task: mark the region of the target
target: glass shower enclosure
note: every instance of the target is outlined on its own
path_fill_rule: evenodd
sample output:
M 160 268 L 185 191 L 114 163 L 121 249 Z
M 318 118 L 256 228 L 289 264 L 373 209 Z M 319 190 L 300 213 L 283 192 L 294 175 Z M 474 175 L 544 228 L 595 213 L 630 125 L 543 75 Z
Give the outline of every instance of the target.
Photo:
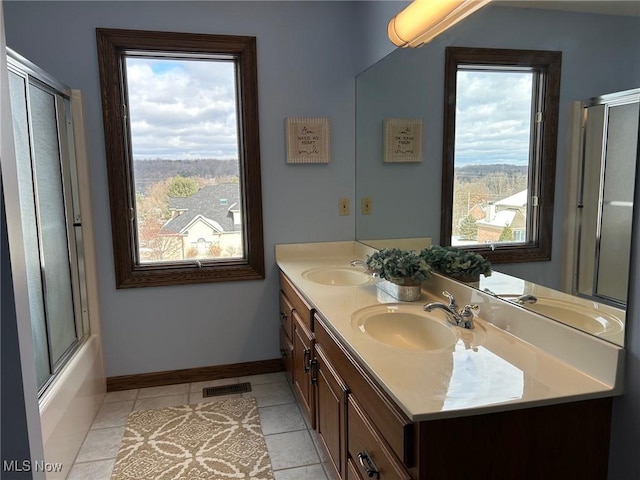
M 77 190 L 69 89 L 25 59 L 8 51 L 9 84 L 17 166 L 19 199 L 23 236 L 30 316 L 33 338 L 39 394 L 43 393 L 50 382 L 78 347 L 89 331 L 83 274 L 81 220 Z

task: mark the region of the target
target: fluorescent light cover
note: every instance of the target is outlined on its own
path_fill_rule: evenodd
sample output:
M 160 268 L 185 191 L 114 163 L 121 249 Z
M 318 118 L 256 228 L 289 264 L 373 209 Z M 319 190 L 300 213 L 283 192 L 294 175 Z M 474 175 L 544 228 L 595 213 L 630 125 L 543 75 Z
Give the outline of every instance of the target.
M 418 47 L 426 43 L 458 22 L 488 3 L 491 0 L 415 0 L 410 5 L 391 19 L 388 25 L 388 36 L 395 45 L 401 47 Z

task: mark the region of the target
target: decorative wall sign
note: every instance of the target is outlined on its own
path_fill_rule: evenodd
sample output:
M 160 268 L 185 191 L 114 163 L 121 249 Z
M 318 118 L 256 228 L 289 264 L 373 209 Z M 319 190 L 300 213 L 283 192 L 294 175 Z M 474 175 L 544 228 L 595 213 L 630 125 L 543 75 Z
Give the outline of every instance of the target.
M 287 163 L 328 163 L 330 158 L 330 142 L 329 119 L 322 117 L 287 117 L 285 121 L 287 148 Z
M 384 163 L 422 162 L 422 143 L 423 119 L 399 119 L 389 118 L 384 120 Z

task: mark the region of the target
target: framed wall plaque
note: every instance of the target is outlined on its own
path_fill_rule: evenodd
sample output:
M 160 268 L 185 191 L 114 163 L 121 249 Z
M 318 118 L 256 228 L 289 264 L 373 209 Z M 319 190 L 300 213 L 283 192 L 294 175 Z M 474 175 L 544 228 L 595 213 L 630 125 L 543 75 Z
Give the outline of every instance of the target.
M 330 138 L 329 119 L 324 117 L 286 117 L 285 123 L 287 150 L 287 163 L 329 163 L 330 157 Z
M 408 119 L 388 118 L 384 120 L 384 163 L 422 162 L 422 143 L 423 123 L 423 119 Z

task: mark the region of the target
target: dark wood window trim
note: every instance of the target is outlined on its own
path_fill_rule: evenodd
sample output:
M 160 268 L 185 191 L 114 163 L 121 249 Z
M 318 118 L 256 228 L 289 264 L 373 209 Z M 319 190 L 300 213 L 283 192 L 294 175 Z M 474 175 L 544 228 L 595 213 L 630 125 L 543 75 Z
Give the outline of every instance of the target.
M 116 284 L 117 288 L 156 286 L 224 281 L 263 279 L 265 275 L 261 196 L 261 176 L 260 172 L 256 42 L 254 37 L 110 29 L 96 29 L 108 176 Z M 238 110 L 240 143 L 239 162 L 245 245 L 245 256 L 241 259 L 211 262 L 175 262 L 164 264 L 140 264 L 137 260 L 134 222 L 129 220 L 133 198 L 132 165 L 128 144 L 128 130 L 122 106 L 125 97 L 122 64 L 127 51 L 131 50 L 173 54 L 197 54 L 233 56 L 238 70 Z
M 463 47 L 447 47 L 445 57 L 445 88 L 442 193 L 441 245 L 451 245 L 453 196 L 455 129 L 456 95 L 458 66 L 467 65 L 485 65 L 499 67 L 532 67 L 541 72 L 542 104 L 544 115 L 541 131 L 535 140 L 537 144 L 537 158 L 535 162 L 530 183 L 530 195 L 537 191 L 539 198 L 539 206 L 535 209 L 532 221 L 534 236 L 530 242 L 520 245 L 505 245 L 495 244 L 495 248 L 480 246 L 467 246 L 463 248 L 482 254 L 494 263 L 510 263 L 551 260 L 556 159 L 557 149 L 557 132 L 562 52 L 546 51 L 469 48 Z

